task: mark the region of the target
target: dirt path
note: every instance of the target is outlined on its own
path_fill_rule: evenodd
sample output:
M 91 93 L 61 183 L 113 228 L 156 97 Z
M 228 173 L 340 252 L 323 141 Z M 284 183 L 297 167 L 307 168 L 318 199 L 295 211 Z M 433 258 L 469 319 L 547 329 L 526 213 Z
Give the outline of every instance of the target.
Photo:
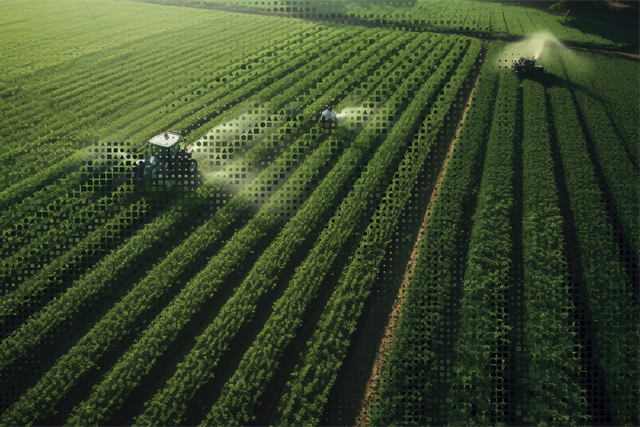
M 399 289 L 397 297 L 392 307 L 392 311 L 375 359 L 370 377 L 365 389 L 365 393 L 357 419 L 361 420 L 356 423 L 357 427 L 367 426 L 370 420 L 366 413 L 366 409 L 377 397 L 375 392 L 379 379 L 382 367 L 386 361 L 386 355 L 389 351 L 392 338 L 396 328 L 407 287 L 417 260 L 419 247 L 427 226 L 439 188 L 445 175 L 452 152 L 459 137 L 460 132 L 468 111 L 475 88 L 478 82 L 479 76 L 478 76 L 467 101 L 467 105 L 463 111 L 462 117 L 459 122 L 456 129 L 455 134 L 450 143 L 447 154 L 433 190 L 431 194 L 429 203 L 425 213 L 420 231 L 414 245 L 410 260 L 407 264 L 403 277 L 403 282 Z

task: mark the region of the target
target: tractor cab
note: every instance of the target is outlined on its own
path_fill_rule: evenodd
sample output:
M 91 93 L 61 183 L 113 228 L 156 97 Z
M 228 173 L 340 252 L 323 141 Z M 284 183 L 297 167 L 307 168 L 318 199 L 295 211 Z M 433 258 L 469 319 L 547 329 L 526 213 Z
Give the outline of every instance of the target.
M 192 159 L 192 153 L 186 149 L 186 139 L 179 132 L 169 131 L 163 134 L 159 134 L 149 139 L 147 146 L 143 152 L 145 156 L 145 160 L 139 160 L 135 163 L 133 171 L 133 179 L 134 183 L 142 185 L 146 182 L 157 179 L 165 181 L 165 185 L 171 190 L 171 182 L 168 178 L 169 174 L 175 171 L 192 174 L 196 172 L 197 168 L 197 163 L 195 159 Z
M 520 77 L 540 77 L 544 75 L 544 66 L 536 66 L 535 56 L 530 58 L 526 57 L 521 57 L 513 62 L 510 68 Z

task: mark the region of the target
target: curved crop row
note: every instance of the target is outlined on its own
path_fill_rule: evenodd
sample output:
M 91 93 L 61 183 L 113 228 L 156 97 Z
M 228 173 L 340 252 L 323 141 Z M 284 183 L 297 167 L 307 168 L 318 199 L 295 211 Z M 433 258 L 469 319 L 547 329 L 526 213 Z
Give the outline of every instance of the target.
M 466 118 L 432 211 L 407 290 L 389 353 L 382 370 L 377 391 L 379 402 L 375 402 L 367 409 L 372 425 L 428 425 L 428 417 L 440 415 L 424 408 L 424 395 L 430 392 L 437 379 L 424 378 L 423 370 L 436 364 L 432 341 L 445 331 L 440 323 L 450 302 L 452 289 L 458 285 L 456 275 L 460 265 L 454 261 L 458 256 L 459 241 L 463 239 L 467 221 L 464 214 L 468 209 L 468 203 L 479 183 L 482 153 L 488 137 L 492 106 L 495 102 L 498 74 L 492 67 L 504 44 L 495 41 L 489 46 Z
M 85 257 L 90 255 L 92 251 L 84 252 L 84 248 L 92 248 L 100 243 L 100 236 L 104 235 L 106 225 L 89 232 L 83 232 L 82 242 L 64 255 L 55 259 L 51 264 L 47 265 L 48 254 L 57 244 L 71 242 L 71 238 L 78 235 L 79 229 L 85 228 L 91 220 L 108 215 L 102 212 L 113 211 L 117 217 L 117 209 L 121 210 L 125 208 L 124 200 L 131 192 L 133 186 L 123 186 L 117 191 L 76 212 L 67 219 L 29 245 L 24 247 L 15 254 L 3 262 L 0 269 L 0 279 L 5 283 L 9 282 L 8 278 L 24 265 L 27 259 L 36 264 L 44 264 L 45 268 L 31 274 L 37 274 L 40 279 L 30 280 L 25 270 L 22 275 L 26 280 L 16 289 L 5 289 L 4 293 L 0 298 L 0 316 L 7 316 L 21 305 L 28 302 L 28 298 L 32 297 L 41 292 L 51 285 L 47 280 L 42 280 L 63 266 L 67 270 L 77 265 L 81 265 Z M 82 252 L 85 256 L 78 256 Z M 110 223 L 113 218 L 109 218 Z
M 367 206 L 376 185 L 382 180 L 404 140 L 407 130 L 413 128 L 425 103 L 441 86 L 446 76 L 446 69 L 450 68 L 461 53 L 461 47 L 467 40 L 450 36 L 444 42 L 451 47 L 441 67 L 427 79 L 404 112 L 403 116 L 378 150 L 333 218 L 318 238 L 312 250 L 303 263 L 296 271 L 282 297 L 275 303 L 272 314 L 252 345 L 243 357 L 237 370 L 223 387 L 220 397 L 201 425 L 233 425 L 247 423 L 254 419 L 253 409 L 279 364 L 283 351 L 294 337 L 303 315 L 316 294 L 319 286 L 333 264 L 337 255 L 351 235 L 359 217 Z M 409 78 L 386 104 L 384 108 L 393 111 L 399 108 L 401 100 L 408 95 L 413 77 L 418 77 L 429 65 L 421 62 Z M 369 132 L 365 130 L 354 142 L 354 147 L 366 142 Z
M 640 337 L 640 326 L 638 322 L 638 301 L 622 265 L 618 260 L 617 246 L 601 200 L 601 193 L 596 180 L 596 175 L 585 147 L 585 140 L 570 93 L 566 88 L 555 87 L 546 90 L 550 99 L 555 129 L 572 213 L 576 230 L 584 281 L 587 287 L 589 304 L 593 313 L 594 324 L 602 356 L 599 360 L 608 376 L 612 401 L 616 403 L 612 412 L 618 425 L 638 425 L 638 380 L 640 361 L 640 354 L 637 344 Z
M 446 86 L 452 95 L 440 96 L 432 106 L 431 111 L 424 121 L 423 128 L 426 132 L 417 134 L 410 150 L 408 150 L 370 223 L 355 256 L 344 270 L 337 287 L 326 306 L 318 325 L 301 358 L 302 363 L 295 367 L 288 384 L 289 390 L 279 401 L 277 425 L 317 425 L 350 343 L 350 338 L 357 325 L 364 304 L 376 275 L 386 247 L 423 164 L 439 131 L 444 125 L 445 119 L 456 96 L 478 55 L 481 47 L 480 42 L 473 40 L 461 63 L 451 77 L 451 84 Z M 406 139 L 409 128 L 404 127 L 404 134 L 396 137 Z M 423 98 L 430 99 L 432 94 L 427 93 Z M 328 360 L 326 354 L 332 354 Z
M 524 341 L 530 366 L 528 380 L 530 384 L 547 384 L 546 397 L 537 393 L 530 397 L 527 423 L 536 424 L 549 422 L 555 425 L 574 426 L 586 420 L 586 401 L 583 390 L 574 379 L 580 377 L 580 362 L 579 353 L 575 353 L 573 325 L 568 315 L 573 308 L 567 297 L 567 274 L 565 269 L 563 223 L 559 205 L 558 193 L 554 183 L 554 168 L 551 153 L 548 117 L 546 111 L 544 87 L 539 83 L 531 81 L 523 81 L 523 214 L 524 302 L 526 314 Z
M 182 406 L 190 397 L 210 376 L 210 369 L 245 322 L 249 321 L 252 312 L 262 294 L 275 284 L 277 270 L 282 269 L 287 259 L 310 231 L 313 223 L 329 206 L 330 194 L 335 194 L 335 190 L 352 174 L 362 157 L 364 149 L 350 148 L 343 153 L 337 165 L 306 202 L 296 216 L 288 223 L 280 234 L 275 243 L 271 245 L 259 260 L 234 296 L 223 308 L 220 314 L 199 338 L 195 346 L 163 391 L 151 401 L 147 410 L 136 422 L 141 424 L 148 423 L 157 424 L 179 419 L 183 413 Z M 204 367 L 199 356 L 204 350 L 210 355 Z M 345 83 L 356 81 L 358 75 L 350 75 Z M 198 378 L 196 382 L 190 373 L 197 372 Z M 185 380 L 188 384 L 189 393 L 185 393 Z M 369 143 L 373 140 L 374 132 L 369 135 Z M 222 337 L 218 335 L 221 330 L 227 331 Z

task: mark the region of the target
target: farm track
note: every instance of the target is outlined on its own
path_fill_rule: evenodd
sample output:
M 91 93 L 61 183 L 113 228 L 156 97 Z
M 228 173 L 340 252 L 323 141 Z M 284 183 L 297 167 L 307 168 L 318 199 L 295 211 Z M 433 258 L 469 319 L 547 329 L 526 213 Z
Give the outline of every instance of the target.
M 478 75 L 467 97 L 467 103 L 457 124 L 454 136 L 451 140 L 435 183 L 432 188 L 427 207 L 421 223 L 420 229 L 414 242 L 409 261 L 406 264 L 402 278 L 402 282 L 393 303 L 383 335 L 377 350 L 369 378 L 366 384 L 365 390 L 355 422 L 345 419 L 345 423 L 359 427 L 365 427 L 370 421 L 366 413 L 366 407 L 377 398 L 375 391 L 382 368 L 386 360 L 385 357 L 390 348 L 392 338 L 397 326 L 397 321 L 400 315 L 404 299 L 404 295 L 413 272 L 413 268 L 417 259 L 420 244 L 426 232 L 427 225 L 435 202 L 437 198 L 437 194 L 445 175 L 451 155 L 457 141 L 473 97 L 474 89 L 479 79 Z M 486 49 L 482 50 L 481 58 L 485 57 Z M 391 245 L 390 253 L 396 252 Z

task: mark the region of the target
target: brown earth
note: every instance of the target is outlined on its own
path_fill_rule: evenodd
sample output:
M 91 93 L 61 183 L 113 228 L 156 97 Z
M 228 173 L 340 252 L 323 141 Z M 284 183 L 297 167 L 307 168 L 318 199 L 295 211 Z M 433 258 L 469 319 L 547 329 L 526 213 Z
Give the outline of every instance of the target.
M 399 289 L 397 298 L 392 307 L 392 311 L 375 359 L 370 378 L 366 386 L 365 393 L 357 419 L 356 426 L 361 427 L 368 425 L 370 421 L 365 409 L 376 399 L 376 390 L 382 368 L 386 360 L 386 355 L 389 351 L 392 338 L 396 328 L 407 287 L 413 272 L 413 268 L 417 260 L 419 247 L 433 209 L 433 205 L 437 198 L 437 192 L 441 185 L 447 169 L 449 160 L 459 136 L 460 132 L 470 105 L 474 90 L 472 89 L 467 101 L 467 105 L 463 110 L 462 117 L 457 126 L 455 134 L 450 143 L 448 151 L 432 192 L 428 206 L 424 216 L 421 228 L 414 245 L 410 260 L 407 264 L 403 277 L 403 283 Z M 477 85 L 479 76 L 473 86 Z

